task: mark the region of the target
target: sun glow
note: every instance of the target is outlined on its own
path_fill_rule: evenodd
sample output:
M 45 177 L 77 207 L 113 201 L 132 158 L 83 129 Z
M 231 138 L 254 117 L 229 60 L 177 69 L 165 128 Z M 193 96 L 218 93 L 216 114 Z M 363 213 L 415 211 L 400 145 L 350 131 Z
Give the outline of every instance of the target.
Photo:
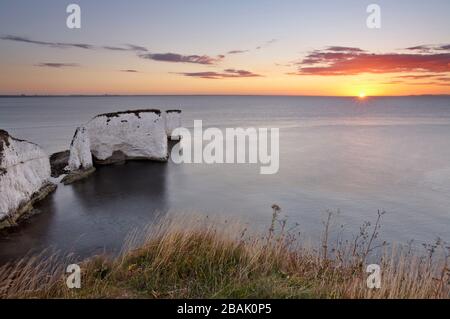
M 358 96 L 360 99 L 364 99 L 366 96 L 365 92 L 360 92 Z

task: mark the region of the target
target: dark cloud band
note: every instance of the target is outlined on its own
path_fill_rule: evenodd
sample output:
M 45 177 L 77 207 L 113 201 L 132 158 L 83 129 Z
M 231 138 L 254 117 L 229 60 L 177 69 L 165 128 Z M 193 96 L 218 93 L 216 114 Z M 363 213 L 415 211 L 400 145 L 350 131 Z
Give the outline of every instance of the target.
M 40 67 L 58 68 L 74 67 L 78 67 L 81 65 L 74 63 L 61 63 L 51 62 L 48 62 L 44 63 L 40 63 L 36 65 Z
M 228 69 L 227 69 L 222 72 L 214 72 L 210 71 L 204 72 L 195 72 L 177 73 L 179 74 L 190 77 L 194 77 L 208 79 L 216 79 L 239 78 L 262 77 L 262 75 L 256 74 L 252 72 L 244 70 Z
M 149 53 L 147 54 L 141 54 L 139 55 L 141 58 L 146 59 L 157 61 L 177 63 L 190 63 L 197 64 L 210 65 L 215 64 L 221 61 L 225 57 L 222 55 L 216 57 L 212 57 L 207 55 L 183 55 L 175 53 Z
M 8 35 L 4 36 L 1 36 L 0 39 L 2 40 L 19 42 L 32 44 L 45 46 L 49 47 L 60 48 L 73 48 L 90 49 L 94 49 L 95 47 L 89 44 L 81 43 L 71 43 L 55 42 L 51 42 L 35 40 L 24 37 Z

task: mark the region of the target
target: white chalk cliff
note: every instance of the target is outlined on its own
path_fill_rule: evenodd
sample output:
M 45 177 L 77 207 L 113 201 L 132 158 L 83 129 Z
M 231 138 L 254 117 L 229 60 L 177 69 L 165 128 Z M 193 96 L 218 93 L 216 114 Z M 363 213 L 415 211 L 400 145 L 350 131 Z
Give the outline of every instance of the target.
M 170 110 L 166 111 L 166 133 L 170 140 L 179 140 L 180 136 L 176 135 L 172 135 L 173 130 L 174 130 L 181 127 L 182 123 L 181 122 L 181 111 L 179 110 Z
M 67 170 L 72 171 L 92 168 L 93 166 L 92 156 L 90 147 L 90 139 L 86 127 L 79 127 L 76 131 L 71 144 L 70 151 L 70 155 Z
M 86 124 L 89 136 L 90 144 L 90 148 L 96 162 L 100 164 L 107 164 L 126 160 L 141 159 L 164 161 L 168 160 L 168 146 L 164 120 L 159 110 L 136 110 L 132 111 L 117 112 L 99 115 Z
M 28 211 L 32 209 L 33 204 L 47 195 L 57 187 L 49 182 L 51 172 L 49 158 L 40 147 L 32 143 L 13 138 L 6 131 L 0 130 L 0 228 L 14 225 L 19 218 Z

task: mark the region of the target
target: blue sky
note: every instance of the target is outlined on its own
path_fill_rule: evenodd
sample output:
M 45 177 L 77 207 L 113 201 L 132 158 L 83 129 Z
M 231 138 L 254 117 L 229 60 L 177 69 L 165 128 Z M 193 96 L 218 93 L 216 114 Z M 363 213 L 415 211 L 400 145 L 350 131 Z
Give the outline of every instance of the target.
M 0 4 L 0 29 L 2 33 L 24 35 L 43 38 L 115 44 L 121 41 L 130 41 L 169 50 L 202 51 L 217 48 L 218 52 L 237 46 L 243 46 L 273 38 L 282 39 L 286 47 L 302 49 L 329 44 L 335 40 L 339 44 L 362 46 L 369 49 L 402 47 L 426 42 L 435 43 L 448 41 L 450 2 L 445 0 L 437 1 L 406 0 L 386 1 L 363 1 L 359 0 L 329 1 L 268 0 L 227 1 L 207 0 L 177 1 L 169 0 L 159 1 L 137 0 L 129 1 L 83 0 L 75 1 L 43 0 L 31 2 L 27 0 L 3 0 Z M 82 8 L 83 28 L 76 32 L 65 28 L 65 8 L 70 3 L 78 3 Z M 378 3 L 382 9 L 383 27 L 379 30 L 367 30 L 364 23 L 366 16 L 365 9 L 369 3 Z

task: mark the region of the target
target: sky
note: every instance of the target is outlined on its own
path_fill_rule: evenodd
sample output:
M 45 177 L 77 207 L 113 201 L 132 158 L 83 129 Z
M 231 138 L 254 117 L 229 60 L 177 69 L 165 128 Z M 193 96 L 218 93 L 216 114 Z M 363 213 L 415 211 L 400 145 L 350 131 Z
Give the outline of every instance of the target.
M 288 0 L 194 0 L 190 1 L 174 0 L 154 1 L 74 0 L 70 1 L 52 0 L 1 0 L 0 8 L 0 94 L 213 94 L 362 96 L 368 95 L 450 94 L 450 0 L 374 0 L 310 1 Z M 68 29 L 66 7 L 73 2 L 81 7 L 81 29 Z M 367 5 L 377 3 L 381 9 L 381 28 L 367 28 Z

